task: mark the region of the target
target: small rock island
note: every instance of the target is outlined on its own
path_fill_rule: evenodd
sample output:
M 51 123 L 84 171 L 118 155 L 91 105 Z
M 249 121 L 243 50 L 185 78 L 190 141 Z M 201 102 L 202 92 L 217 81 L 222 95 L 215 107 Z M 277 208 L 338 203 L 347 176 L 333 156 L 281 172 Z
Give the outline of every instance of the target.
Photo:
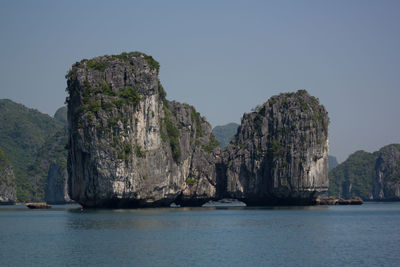
M 222 152 L 215 138 L 210 124 L 190 105 L 167 100 L 165 92 L 158 78 L 159 63 L 150 56 L 139 52 L 133 52 L 82 60 L 74 64 L 66 76 L 68 87 L 68 172 L 69 194 L 71 198 L 86 207 L 152 207 L 169 206 L 172 202 L 184 206 L 200 206 L 209 201 L 225 197 L 238 199 L 249 205 L 290 204 L 313 204 L 320 193 L 326 192 L 328 188 L 328 154 L 329 150 L 328 131 L 329 118 L 326 111 L 317 98 L 310 96 L 304 89 L 294 93 L 281 94 L 273 97 L 253 112 L 244 115 L 238 131 L 230 144 Z

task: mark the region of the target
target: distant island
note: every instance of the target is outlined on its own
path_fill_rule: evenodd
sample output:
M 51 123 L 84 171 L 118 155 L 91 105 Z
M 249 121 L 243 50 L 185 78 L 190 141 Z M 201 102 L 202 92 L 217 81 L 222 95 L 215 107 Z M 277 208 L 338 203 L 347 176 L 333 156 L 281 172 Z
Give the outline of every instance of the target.
M 331 195 L 345 198 L 349 198 L 355 196 L 360 196 L 363 200 L 386 201 L 400 201 L 400 144 L 392 144 L 383 147 L 378 151 L 371 153 L 360 150 L 350 155 L 348 159 L 334 168 L 329 173 L 329 178 L 330 182 L 329 193 Z
M 70 201 L 67 192 L 66 184 L 67 176 L 66 166 L 67 164 L 67 152 L 65 148 L 67 142 L 66 111 L 66 107 L 61 107 L 55 114 L 54 118 L 33 109 L 31 109 L 7 99 L 2 99 L 0 102 L 0 111 L 2 115 L 0 118 L 0 147 L 6 157 L 12 171 L 12 175 L 11 182 L 5 183 L 10 185 L 8 193 L 0 194 L 0 200 L 2 196 L 11 195 L 13 202 L 37 202 L 46 201 L 49 203 L 66 203 Z M 3 165 L 0 165 L 0 172 L 7 172 Z M 4 186 L 1 181 L 0 179 L 0 187 Z
M 238 129 L 240 125 L 232 122 L 225 125 L 217 126 L 213 128 L 213 132 L 215 137 L 218 141 L 220 145 L 221 148 L 225 148 L 231 141 L 234 136 L 237 132 Z

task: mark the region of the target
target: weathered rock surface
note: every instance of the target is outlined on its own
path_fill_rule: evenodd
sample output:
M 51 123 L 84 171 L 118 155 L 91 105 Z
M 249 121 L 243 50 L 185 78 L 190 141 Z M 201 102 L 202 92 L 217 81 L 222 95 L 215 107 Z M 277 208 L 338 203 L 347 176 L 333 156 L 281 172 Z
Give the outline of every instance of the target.
M 400 200 L 400 144 L 393 144 L 381 148 L 377 154 L 377 158 L 375 164 L 375 176 L 373 182 L 373 192 L 374 200 Z
M 239 199 L 249 205 L 280 204 L 313 204 L 318 194 L 328 190 L 328 154 L 329 150 L 328 129 L 329 120 L 324 107 L 319 104 L 319 100 L 311 96 L 303 89 L 295 93 L 287 93 L 272 97 L 264 104 L 256 108 L 254 112 L 244 114 L 238 132 L 224 151 L 222 168 L 218 183 L 218 192 L 227 197 Z
M 15 175 L 14 177 L 14 174 L 13 169 L 5 153 L 0 148 L 0 204 L 14 204 L 16 200 Z
M 166 100 L 164 91 L 158 79 L 159 65 L 152 57 L 135 52 L 112 56 L 104 56 L 75 63 L 67 75 L 68 91 L 69 154 L 68 159 L 69 189 L 70 197 L 85 206 L 92 207 L 129 207 L 168 206 L 174 202 L 181 205 L 200 205 L 216 197 L 216 164 L 219 160 L 220 150 L 211 130 L 211 126 L 195 110 L 192 106 Z

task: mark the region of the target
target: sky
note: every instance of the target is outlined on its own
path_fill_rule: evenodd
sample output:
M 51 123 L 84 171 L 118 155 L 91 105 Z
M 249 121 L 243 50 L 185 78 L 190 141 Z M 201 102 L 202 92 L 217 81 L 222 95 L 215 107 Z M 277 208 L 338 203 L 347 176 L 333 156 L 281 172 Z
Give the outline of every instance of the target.
M 400 142 L 400 7 L 400 1 L 377 0 L 275 1 L 28 1 L 14 1 L 2 0 L 0 4 L 0 98 L 7 98 L 50 115 L 64 104 L 66 83 L 65 75 L 75 61 L 107 54 L 118 54 L 122 52 L 141 51 L 153 56 L 161 64 L 160 79 L 167 93 L 168 99 L 191 104 L 210 122 L 213 127 L 231 122 L 239 123 L 243 113 L 248 112 L 254 107 L 265 102 L 273 95 L 305 89 L 326 107 L 330 118 L 330 154 L 343 161 L 356 150 L 375 151 L 387 144 Z

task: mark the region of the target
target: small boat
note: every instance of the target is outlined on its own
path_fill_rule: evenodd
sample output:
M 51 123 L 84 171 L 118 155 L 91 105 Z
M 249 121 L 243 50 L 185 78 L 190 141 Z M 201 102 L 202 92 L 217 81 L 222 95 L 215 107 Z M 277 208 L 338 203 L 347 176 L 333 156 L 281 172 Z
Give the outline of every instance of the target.
M 46 203 L 27 203 L 26 206 L 31 209 L 49 209 L 52 207 Z

